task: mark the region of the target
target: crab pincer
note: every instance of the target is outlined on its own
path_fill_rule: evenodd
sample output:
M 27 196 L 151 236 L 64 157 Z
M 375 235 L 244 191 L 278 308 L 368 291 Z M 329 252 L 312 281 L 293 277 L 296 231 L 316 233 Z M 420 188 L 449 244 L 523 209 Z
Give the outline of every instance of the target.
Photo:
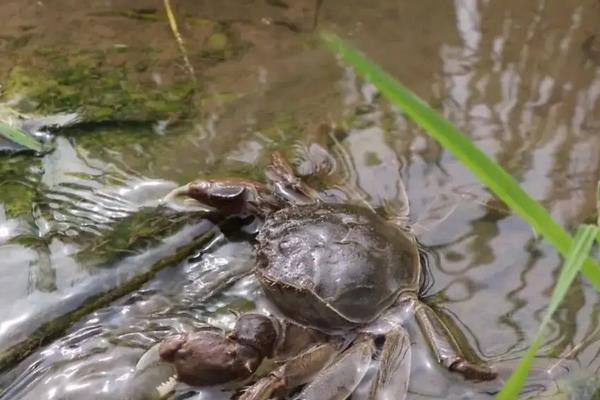
M 231 334 L 225 335 L 212 331 L 203 331 L 178 334 L 168 337 L 161 342 L 159 348 L 159 354 L 162 360 L 174 365 L 179 381 L 196 386 L 215 385 L 246 378 L 254 373 L 264 358 L 270 355 L 275 344 L 276 332 L 272 321 L 267 317 L 256 314 L 245 314 L 238 319 L 235 329 Z

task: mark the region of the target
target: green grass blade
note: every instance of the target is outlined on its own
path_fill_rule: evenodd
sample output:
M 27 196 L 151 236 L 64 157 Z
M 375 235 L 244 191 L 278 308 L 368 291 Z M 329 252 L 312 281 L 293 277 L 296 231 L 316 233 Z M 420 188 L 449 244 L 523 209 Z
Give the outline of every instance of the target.
M 600 228 L 590 225 L 585 225 L 578 228 L 576 235 L 558 278 L 547 309 L 534 340 L 528 350 L 506 382 L 499 394 L 496 396 L 496 400 L 511 400 L 516 399 L 526 381 L 531 364 L 541 343 L 542 337 L 545 329 L 581 268 L 590 251 L 594 240 Z
M 356 72 L 368 79 L 391 103 L 402 109 L 404 113 L 424 129 L 465 166 L 471 170 L 483 184 L 490 189 L 522 218 L 547 239 L 562 255 L 566 256 L 572 245 L 573 239 L 549 214 L 541 205 L 530 197 L 511 176 L 472 143 L 466 136 L 414 94 L 375 64 L 336 36 L 331 34 L 322 34 L 324 41 L 344 60 L 354 68 Z M 582 271 L 586 278 L 600 291 L 600 266 L 589 257 L 585 260 Z
M 184 42 L 183 38 L 178 28 L 177 20 L 171 6 L 170 0 L 164 0 L 163 2 L 168 21 L 169 21 L 170 27 L 173 34 L 177 43 L 183 58 L 185 66 L 190 76 L 194 82 L 196 82 L 195 71 L 190 61 Z
M 597 185 L 596 197 L 597 201 L 597 225 L 600 226 L 600 180 Z M 600 236 L 598 241 L 600 242 Z
M 496 397 L 496 400 L 513 400 L 517 399 L 520 392 L 527 379 L 531 365 L 534 359 L 541 342 L 541 336 L 537 335 L 536 336 L 526 353 L 522 358 L 517 366 Z
M 600 229 L 600 186 L 600 181 L 598 181 L 596 194 L 597 204 L 597 224 Z M 599 245 L 600 243 L 600 230 L 599 228 L 598 231 L 597 232 L 597 236 L 596 238 Z
M 0 122 L 0 136 L 4 137 L 9 140 L 25 147 L 36 152 L 41 152 L 43 148 L 42 144 L 30 135 L 25 132 L 11 126 L 5 123 Z

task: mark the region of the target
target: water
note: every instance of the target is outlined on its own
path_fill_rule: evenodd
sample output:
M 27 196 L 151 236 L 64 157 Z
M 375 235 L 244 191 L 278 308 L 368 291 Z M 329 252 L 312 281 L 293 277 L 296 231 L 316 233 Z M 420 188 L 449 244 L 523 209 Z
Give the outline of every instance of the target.
M 0 40 L 3 104 L 29 113 L 78 111 L 85 124 L 54 132 L 55 151 L 37 159 L 25 154 L 3 157 L 0 166 L 0 348 L 3 352 L 34 334 L 48 338 L 42 346 L 0 376 L 5 399 L 114 399 L 125 398 L 139 355 L 168 332 L 214 325 L 228 329 L 236 318 L 226 310 L 247 311 L 262 307 L 259 288 L 250 276 L 234 283 L 254 262 L 246 241 L 225 239 L 210 222 L 156 208 L 158 199 L 175 186 L 200 176 L 258 176 L 272 150 L 283 146 L 295 154 L 306 144 L 319 143 L 333 154 L 334 176 L 321 176 L 320 185 L 350 192 L 375 208 L 407 191 L 413 222 L 427 217 L 428 210 L 449 194 L 462 199 L 447 219 L 419 236 L 430 252 L 433 300 L 463 325 L 466 339 L 487 361 L 507 369 L 523 354 L 538 326 L 560 265 L 560 257 L 519 219 L 504 210 L 461 165 L 319 46 L 312 33 L 320 29 L 333 31 L 353 42 L 456 124 L 515 177 L 563 225 L 570 228 L 595 216 L 594 188 L 600 176 L 600 30 L 600 4 L 596 1 L 473 1 L 435 2 L 355 1 L 351 7 L 343 1 L 172 2 L 196 77 L 190 77 L 159 3 L 146 1 L 6 1 L 0 9 L 4 23 Z M 577 280 L 552 324 L 540 353 L 529 394 L 539 385 L 548 393 L 570 382 L 589 386 L 599 367 L 598 295 L 586 281 Z M 410 398 L 491 398 L 481 386 L 465 384 L 429 365 L 417 344 L 415 368 L 428 368 L 427 373 L 412 374 Z M 91 296 L 105 294 L 104 302 L 45 336 L 36 329 L 57 317 L 81 308 Z M 44 82 L 24 85 L 15 65 Z M 198 392 L 194 398 L 216 399 L 227 395 L 215 390 Z M 175 253 L 174 268 L 153 268 Z M 143 281 L 132 284 L 129 279 L 151 271 Z M 131 288 L 121 297 L 113 291 L 123 286 Z M 199 249 L 185 248 L 196 239 Z M 192 389 L 179 387 L 182 398 Z M 25 101 L 13 94 L 26 92 Z

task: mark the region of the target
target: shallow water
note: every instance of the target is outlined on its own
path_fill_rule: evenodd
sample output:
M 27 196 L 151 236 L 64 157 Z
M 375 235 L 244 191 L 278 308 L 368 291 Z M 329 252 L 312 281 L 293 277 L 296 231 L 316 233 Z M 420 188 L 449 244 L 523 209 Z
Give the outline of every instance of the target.
M 466 339 L 487 361 L 507 369 L 521 356 L 535 333 L 560 265 L 560 257 L 518 218 L 506 212 L 464 168 L 323 49 L 313 35 L 320 29 L 333 31 L 353 42 L 455 123 L 511 174 L 568 229 L 595 216 L 594 187 L 600 176 L 600 4 L 596 1 L 470 1 L 438 2 L 354 1 L 351 7 L 344 1 L 172 1 L 194 74 L 189 73 L 159 3 L 147 1 L 5 1 L 0 8 L 4 23 L 0 37 L 0 73 L 10 94 L 16 65 L 48 73 L 66 86 L 41 90 L 75 98 L 72 89 L 84 84 L 81 110 L 67 102 L 36 100 L 56 112 L 79 112 L 86 123 L 53 132 L 55 150 L 38 159 L 26 154 L 1 157 L 0 174 L 0 350 L 4 351 L 25 339 L 45 323 L 83 306 L 89 298 L 127 285 L 127 295 L 108 297 L 78 320 L 67 323 L 27 358 L 1 374 L 2 399 L 128 399 L 135 363 L 144 350 L 169 332 L 215 325 L 230 328 L 235 318 L 228 310 L 244 311 L 263 308 L 259 289 L 250 276 L 234 283 L 254 262 L 247 241 L 227 239 L 208 221 L 155 208 L 159 198 L 174 187 L 198 176 L 259 176 L 271 150 L 282 147 L 297 155 L 309 143 L 320 143 L 334 155 L 334 174 L 310 181 L 352 193 L 374 208 L 407 192 L 413 221 L 430 227 L 418 238 L 428 248 L 433 280 L 430 300 L 446 310 L 463 328 Z M 551 394 L 556 382 L 589 385 L 599 366 L 598 294 L 582 279 L 574 284 L 551 326 L 526 398 L 540 385 Z M 417 344 L 409 398 L 491 398 L 488 388 L 464 383 L 432 366 L 422 345 Z M 432 227 L 424 221 L 445 195 L 458 205 L 444 221 Z M 131 111 L 142 89 L 150 96 L 163 92 L 179 106 L 175 110 L 153 98 Z M 196 399 L 216 399 L 225 395 L 215 390 L 196 393 Z M 174 268 L 152 268 L 175 253 Z M 171 93 L 180 85 L 192 89 L 183 100 Z M 24 105 L 5 93 L 3 105 Z M 178 387 L 179 398 L 189 398 L 191 388 Z M 133 286 L 130 278 L 154 270 Z M 29 113 L 40 109 L 36 102 L 25 102 Z M 306 173 L 307 163 L 298 163 L 299 170 Z M 198 240 L 199 249 L 185 247 Z M 106 71 L 126 71 L 113 76 Z

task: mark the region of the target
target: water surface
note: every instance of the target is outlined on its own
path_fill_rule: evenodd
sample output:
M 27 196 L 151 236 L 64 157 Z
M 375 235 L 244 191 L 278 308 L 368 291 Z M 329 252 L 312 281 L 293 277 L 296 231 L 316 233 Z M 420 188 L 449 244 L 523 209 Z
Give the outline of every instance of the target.
M 30 113 L 78 111 L 83 123 L 52 133 L 55 150 L 38 159 L 26 154 L 2 157 L 0 168 L 0 350 L 6 350 L 26 339 L 47 322 L 80 308 L 93 295 L 113 291 L 177 252 L 180 256 L 172 265 L 87 313 L 0 377 L 5 399 L 125 399 L 136 361 L 145 349 L 169 332 L 216 325 L 228 329 L 234 321 L 233 311 L 261 309 L 260 290 L 250 276 L 236 282 L 254 263 L 248 241 L 227 239 L 208 221 L 155 208 L 160 197 L 177 185 L 201 176 L 260 176 L 271 150 L 284 147 L 292 155 L 313 142 L 329 149 L 336 159 L 335 175 L 321 179 L 321 186 L 336 185 L 361 197 L 363 202 L 375 208 L 407 191 L 413 221 L 420 221 L 443 197 L 461 198 L 451 216 L 419 237 L 429 250 L 433 280 L 430 298 L 463 326 L 466 340 L 488 361 L 507 369 L 522 355 L 535 333 L 562 262 L 554 250 L 493 199 L 463 167 L 321 47 L 313 34 L 321 29 L 335 32 L 358 46 L 453 122 L 505 168 L 568 229 L 595 217 L 594 187 L 600 176 L 600 4 L 596 1 L 354 1 L 351 6 L 345 1 L 172 1 L 193 73 L 186 65 L 158 1 L 5 1 L 0 10 L 4 22 L 0 38 L 0 73 L 5 91 L 3 104 Z M 539 383 L 551 394 L 557 382 L 585 382 L 598 372 L 600 344 L 598 296 L 585 280 L 577 280 L 552 324 L 535 366 L 539 372 L 530 386 L 531 396 Z M 452 398 L 492 398 L 482 386 L 465 384 L 433 367 L 426 373 L 413 374 L 409 399 Z M 196 399 L 215 399 L 223 396 L 215 390 L 195 393 Z M 180 398 L 188 398 L 191 388 L 179 387 Z M 184 247 L 198 239 L 198 250 Z

